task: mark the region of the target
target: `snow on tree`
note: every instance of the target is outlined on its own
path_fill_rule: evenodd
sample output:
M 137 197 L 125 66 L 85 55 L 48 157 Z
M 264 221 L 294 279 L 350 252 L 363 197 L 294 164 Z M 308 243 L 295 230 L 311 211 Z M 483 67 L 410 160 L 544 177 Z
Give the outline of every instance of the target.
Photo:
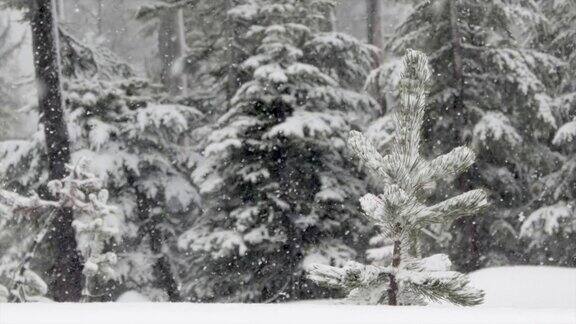
M 450 232 L 452 239 L 426 239 L 431 250 L 450 248 L 452 258 L 459 268 L 471 270 L 483 265 L 512 262 L 518 258 L 518 254 L 511 254 L 507 248 L 518 244 L 517 236 L 520 225 L 517 216 L 520 211 L 530 209 L 536 179 L 554 169 L 559 157 L 550 151 L 549 138 L 559 126 L 560 112 L 552 96 L 558 73 L 564 65 L 558 58 L 529 46 L 533 31 L 546 20 L 534 1 L 504 0 L 441 0 L 437 1 L 418 1 L 406 20 L 400 25 L 386 48 L 399 56 L 408 48 L 415 48 L 428 54 L 435 79 L 431 86 L 429 106 L 424 125 L 424 155 L 441 154 L 461 144 L 471 144 L 478 155 L 476 163 L 468 172 L 455 179 L 457 186 L 440 186 L 436 192 L 437 198 L 465 191 L 475 186 L 488 187 L 496 205 L 480 217 L 458 220 Z M 399 65 L 392 61 L 382 67 L 371 76 L 368 90 L 393 88 L 398 79 Z M 379 120 L 371 130 L 370 134 L 390 133 L 383 128 L 390 124 Z M 448 228 L 431 228 L 433 236 L 443 238 Z M 388 95 L 390 105 L 399 99 Z
M 311 297 L 319 292 L 304 276 L 303 265 L 311 261 L 337 265 L 354 257 L 363 232 L 368 230 L 359 217 L 355 200 L 365 188 L 361 174 L 349 164 L 344 156 L 344 135 L 361 122 L 359 115 L 369 116 L 377 107 L 373 100 L 357 91 L 372 64 L 373 52 L 353 38 L 342 34 L 320 32 L 331 2 L 294 0 L 247 0 L 228 11 L 229 19 L 237 22 L 240 51 L 247 56 L 238 66 L 241 84 L 232 100 L 230 109 L 218 120 L 214 131 L 209 135 L 204 152 L 208 163 L 194 172 L 206 201 L 204 213 L 195 225 L 180 238 L 180 245 L 191 250 L 196 268 L 190 275 L 194 280 L 184 288 L 192 299 L 230 301 L 269 301 Z M 230 75 L 223 74 L 219 80 L 226 81 Z
M 576 181 L 576 162 L 573 144 L 576 133 L 576 123 L 574 119 L 576 111 L 576 51 L 573 43 L 576 38 L 576 28 L 573 24 L 576 20 L 576 5 L 575 1 L 556 0 L 558 1 L 541 1 L 542 8 L 549 18 L 542 34 L 538 39 L 542 47 L 557 56 L 566 64 L 562 74 L 562 79 L 556 88 L 557 96 L 555 100 L 555 105 L 560 112 L 559 127 L 552 140 L 552 145 L 559 157 L 558 167 L 542 178 L 536 189 L 538 199 L 533 203 L 534 209 L 522 215 L 522 226 L 520 230 L 520 236 L 527 244 L 528 255 L 527 259 L 530 263 L 569 266 L 576 266 L 576 250 L 573 243 L 576 238 L 576 218 L 574 214 L 574 208 L 576 193 L 573 188 Z M 551 250 L 550 245 L 556 247 Z
M 44 135 L 44 145 L 46 152 L 48 175 L 48 180 L 55 180 L 62 179 L 68 175 L 64 165 L 70 162 L 70 141 L 64 119 L 64 109 L 62 95 L 62 78 L 58 22 L 52 0 L 35 0 L 30 3 L 29 11 L 36 82 L 37 86 L 38 108 L 41 115 Z M 55 254 L 50 283 L 51 294 L 56 301 L 79 301 L 81 293 L 82 259 L 78 253 L 72 225 L 73 213 L 72 209 L 63 207 L 58 209 L 52 223 L 54 230 L 51 234 L 51 241 L 54 245 Z
M 149 291 L 154 299 L 162 298 L 169 277 L 173 278 L 174 274 L 168 275 L 169 264 L 173 262 L 174 255 L 170 247 L 170 238 L 178 232 L 179 223 L 185 221 L 200 203 L 199 195 L 188 174 L 198 161 L 190 143 L 196 123 L 203 115 L 194 108 L 164 101 L 162 94 L 146 81 L 133 78 L 124 80 L 108 81 L 93 79 L 69 80 L 66 85 L 67 120 L 72 146 L 72 160 L 77 161 L 83 158 L 87 160 L 88 169 L 102 179 L 114 203 L 122 207 L 130 225 L 124 228 L 125 246 L 127 258 L 118 262 L 119 280 L 128 286 Z M 34 189 L 45 179 L 43 136 L 36 134 L 31 141 L 8 141 L 1 144 L 1 171 L 13 186 Z
M 389 239 L 393 245 L 391 262 L 388 266 L 364 265 L 351 261 L 341 268 L 322 265 L 311 267 L 310 277 L 318 282 L 344 288 L 350 292 L 349 298 L 359 302 L 409 305 L 426 303 L 427 300 L 444 300 L 461 305 L 476 305 L 482 301 L 483 293 L 468 286 L 468 281 L 464 275 L 450 270 L 451 263 L 446 255 L 435 255 L 421 259 L 418 244 L 423 228 L 434 223 L 449 223 L 460 217 L 474 215 L 487 206 L 487 195 L 481 190 L 472 190 L 430 206 L 427 205 L 428 189 L 433 182 L 463 172 L 474 163 L 475 154 L 467 147 L 457 147 L 449 153 L 428 161 L 420 155 L 421 133 L 426 107 L 426 98 L 430 73 L 426 55 L 409 49 L 404 57 L 404 71 L 398 86 L 399 107 L 394 111 L 395 135 L 389 155 L 382 156 L 367 137 L 353 130 L 348 139 L 348 147 L 359 160 L 382 184 L 383 191 L 380 195 L 367 194 L 360 199 L 363 210 L 369 220 L 381 229 L 381 235 Z
M 64 83 L 65 120 L 70 137 L 72 162 L 86 158 L 89 170 L 101 178 L 110 194 L 111 203 L 121 207 L 129 225 L 123 228 L 123 256 L 115 266 L 117 282 L 104 287 L 103 301 L 112 298 L 116 288 L 138 289 L 154 300 L 179 300 L 175 240 L 180 229 L 186 227 L 200 203 L 199 195 L 189 175 L 200 159 L 195 152 L 195 128 L 203 117 L 201 111 L 168 97 L 161 87 L 134 76 L 132 69 L 105 49 L 87 46 L 61 30 Z M 46 151 L 44 147 L 44 135 L 38 132 L 29 139 L 0 142 L 0 173 L 7 186 L 24 193 L 35 190 L 42 191 L 47 179 Z
M 37 196 L 25 197 L 9 191 L 0 191 L 0 203 L 6 211 L 3 217 L 10 218 L 14 221 L 21 222 L 21 218 L 39 218 L 42 225 L 30 245 L 22 258 L 22 262 L 16 268 L 4 267 L 3 272 L 12 271 L 10 296 L 11 300 L 24 301 L 30 301 L 47 294 L 48 288 L 41 276 L 32 270 L 31 265 L 38 247 L 50 229 L 50 225 L 60 209 L 69 208 L 73 210 L 74 219 L 72 225 L 75 230 L 79 250 L 85 261 L 83 271 L 85 280 L 83 285 L 82 296 L 82 301 L 90 301 L 91 293 L 96 280 L 109 280 L 115 278 L 114 266 L 117 260 L 116 252 L 109 246 L 117 246 L 121 239 L 121 228 L 125 226 L 124 218 L 117 207 L 108 205 L 108 191 L 102 188 L 102 182 L 94 175 L 86 171 L 85 163 L 81 161 L 72 167 L 68 165 L 69 175 L 60 180 L 53 180 L 48 183 L 48 187 L 51 194 L 58 201 L 44 200 Z M 2 225 L 6 225 L 8 219 L 2 219 Z

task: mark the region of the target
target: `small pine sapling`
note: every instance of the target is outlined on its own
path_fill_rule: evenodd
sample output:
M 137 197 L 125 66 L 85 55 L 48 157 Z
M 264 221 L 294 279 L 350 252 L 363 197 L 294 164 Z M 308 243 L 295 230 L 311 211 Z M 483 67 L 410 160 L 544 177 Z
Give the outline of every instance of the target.
M 400 107 L 394 112 L 395 134 L 390 153 L 384 157 L 362 133 L 352 131 L 347 143 L 352 152 L 368 170 L 382 183 L 383 191 L 380 195 L 367 194 L 360 199 L 361 206 L 370 221 L 379 226 L 383 236 L 393 244 L 392 258 L 389 266 L 371 265 L 349 262 L 342 268 L 314 264 L 309 270 L 309 277 L 320 284 L 343 288 L 349 292 L 349 297 L 352 301 L 396 305 L 424 304 L 428 301 L 444 300 L 459 305 L 476 305 L 483 301 L 483 292 L 473 289 L 465 275 L 450 270 L 451 263 L 446 255 L 440 254 L 424 258 L 419 258 L 418 237 L 426 227 L 435 223 L 448 223 L 460 217 L 475 214 L 487 205 L 487 195 L 481 190 L 473 190 L 431 206 L 426 205 L 429 189 L 435 181 L 457 175 L 469 168 L 474 163 L 475 154 L 467 147 L 458 147 L 446 154 L 429 161 L 420 156 L 421 129 L 424 119 L 427 91 L 430 74 L 427 57 L 420 52 L 408 50 L 404 58 L 404 70 L 397 90 L 400 98 Z

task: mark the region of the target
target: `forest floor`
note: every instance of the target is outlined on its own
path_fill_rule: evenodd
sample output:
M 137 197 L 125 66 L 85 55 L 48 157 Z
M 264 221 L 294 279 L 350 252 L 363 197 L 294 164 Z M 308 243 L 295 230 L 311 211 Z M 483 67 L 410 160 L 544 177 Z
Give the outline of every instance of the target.
M 482 324 L 576 324 L 576 269 L 570 269 L 546 267 L 502 267 L 482 270 L 471 274 L 471 280 L 474 285 L 485 290 L 487 299 L 482 306 L 465 308 L 442 305 L 423 307 L 399 307 L 338 305 L 339 301 L 314 301 L 283 304 L 179 304 L 143 303 L 137 298 L 124 298 L 124 303 L 94 304 L 0 304 L 0 324 L 142 324 L 187 323 L 209 324 L 222 323 L 247 324 L 319 323 L 342 324 L 404 324 L 463 324 L 467 323 Z

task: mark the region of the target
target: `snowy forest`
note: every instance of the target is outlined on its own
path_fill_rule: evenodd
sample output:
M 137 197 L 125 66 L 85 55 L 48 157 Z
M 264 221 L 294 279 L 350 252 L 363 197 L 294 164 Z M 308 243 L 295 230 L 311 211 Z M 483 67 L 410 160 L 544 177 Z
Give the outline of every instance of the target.
M 110 302 L 125 299 L 159 302 L 224 303 L 289 303 L 332 300 L 347 304 L 415 306 L 443 303 L 467 306 L 481 305 L 490 293 L 472 279 L 477 272 L 506 269 L 509 281 L 526 269 L 566 270 L 576 279 L 576 0 L 0 0 L 0 302 Z

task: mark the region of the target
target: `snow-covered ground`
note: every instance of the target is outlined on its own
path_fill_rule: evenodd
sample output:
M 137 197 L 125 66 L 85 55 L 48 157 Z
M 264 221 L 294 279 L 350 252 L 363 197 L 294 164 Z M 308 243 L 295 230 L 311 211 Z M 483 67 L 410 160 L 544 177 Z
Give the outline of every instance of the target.
M 472 283 L 486 292 L 486 303 L 479 307 L 401 307 L 332 305 L 324 301 L 317 303 L 312 302 L 268 305 L 212 304 L 159 304 L 143 303 L 141 298 L 136 292 L 125 295 L 122 303 L 98 304 L 0 304 L 0 324 L 153 324 L 175 323 L 198 324 L 233 323 L 238 324 L 328 323 L 333 324 L 403 324 L 424 324 L 428 323 L 447 324 L 463 324 L 467 323 L 488 324 L 576 324 L 576 269 L 533 267 L 505 267 L 481 270 L 471 275 Z
M 564 308 L 576 310 L 576 269 L 548 267 L 514 266 L 516 267 L 505 267 L 484 269 L 470 274 L 471 283 L 475 286 L 484 290 L 486 294 L 484 304 L 479 307 L 509 307 L 532 308 Z

